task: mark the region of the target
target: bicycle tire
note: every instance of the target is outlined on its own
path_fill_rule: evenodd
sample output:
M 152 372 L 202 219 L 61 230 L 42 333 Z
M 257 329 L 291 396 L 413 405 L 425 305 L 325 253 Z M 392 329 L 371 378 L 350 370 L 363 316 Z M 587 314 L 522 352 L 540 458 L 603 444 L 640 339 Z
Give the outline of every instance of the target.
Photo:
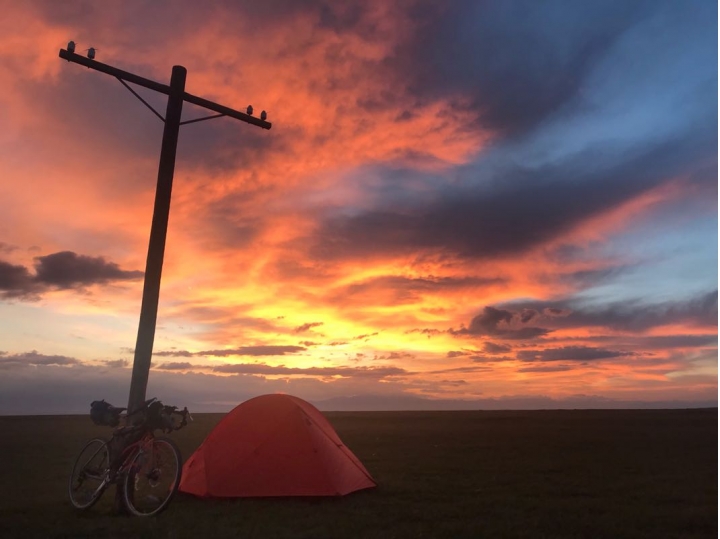
M 68 485 L 68 492 L 71 503 L 76 508 L 82 510 L 89 509 L 98 501 L 109 484 L 108 476 L 109 470 L 109 453 L 107 441 L 101 438 L 95 438 L 88 441 L 80 452 L 74 463 Z
M 180 482 L 182 471 L 182 457 L 179 449 L 173 441 L 167 438 L 161 437 L 152 440 L 151 456 L 140 450 L 133 458 L 124 479 L 123 496 L 126 507 L 130 513 L 136 516 L 151 516 L 156 515 L 165 510 L 177 491 Z

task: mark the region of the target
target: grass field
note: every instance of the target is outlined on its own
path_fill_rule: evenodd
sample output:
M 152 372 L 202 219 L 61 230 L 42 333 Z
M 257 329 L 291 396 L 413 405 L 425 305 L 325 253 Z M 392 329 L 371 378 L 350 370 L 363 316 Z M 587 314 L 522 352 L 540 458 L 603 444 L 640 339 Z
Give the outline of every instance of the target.
M 179 494 L 160 517 L 141 519 L 111 514 L 113 492 L 108 491 L 99 504 L 85 514 L 74 511 L 67 498 L 66 483 L 75 455 L 88 437 L 110 434 L 110 429 L 93 426 L 87 416 L 0 417 L 0 537 L 98 538 L 103 537 L 190 538 L 344 538 L 525 537 L 529 538 L 718 537 L 718 420 L 717 409 L 707 410 L 627 411 L 420 412 L 326 413 L 342 439 L 358 456 L 379 484 L 379 488 L 358 492 L 343 498 L 203 500 Z M 173 435 L 187 458 L 221 417 L 217 414 L 199 414 L 188 428 Z

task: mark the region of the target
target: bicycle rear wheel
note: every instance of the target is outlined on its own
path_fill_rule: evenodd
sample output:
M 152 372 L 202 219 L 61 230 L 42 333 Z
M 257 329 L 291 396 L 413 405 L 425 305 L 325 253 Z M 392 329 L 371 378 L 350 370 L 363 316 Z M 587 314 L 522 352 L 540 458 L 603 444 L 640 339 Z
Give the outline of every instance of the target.
M 74 463 L 69 482 L 68 489 L 70 500 L 74 507 L 83 510 L 92 507 L 99 499 L 109 484 L 109 453 L 106 441 L 100 438 L 96 438 L 89 441 L 83 448 Z
M 152 441 L 151 448 L 139 451 L 135 456 L 125 477 L 123 492 L 126 506 L 131 513 L 137 516 L 150 516 L 158 514 L 166 508 L 177 490 L 179 485 L 182 471 L 182 458 L 179 450 L 172 440 L 165 438 L 157 438 Z

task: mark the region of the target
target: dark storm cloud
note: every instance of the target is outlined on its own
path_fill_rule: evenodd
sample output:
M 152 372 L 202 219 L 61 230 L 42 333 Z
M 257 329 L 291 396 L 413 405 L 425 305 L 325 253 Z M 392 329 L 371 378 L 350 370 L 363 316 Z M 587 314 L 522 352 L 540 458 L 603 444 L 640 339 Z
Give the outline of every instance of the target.
M 480 355 L 474 355 L 470 357 L 473 363 L 500 363 L 514 360 L 509 356 L 502 356 Z
M 197 365 L 187 362 L 166 362 L 168 363 L 163 363 L 155 366 L 156 369 L 165 370 L 187 370 L 199 367 L 201 366 Z
M 717 164 L 717 125 L 707 122 L 696 129 L 660 142 L 646 142 L 632 150 L 602 152 L 600 148 L 593 148 L 551 163 L 535 167 L 524 167 L 510 161 L 495 165 L 481 163 L 463 174 L 475 175 L 477 180 L 439 189 L 434 198 L 415 203 L 410 199 L 402 205 L 394 203 L 351 216 L 330 216 L 323 221 L 310 245 L 311 252 L 317 259 L 401 255 L 423 252 L 445 252 L 468 258 L 487 258 L 520 254 L 569 232 L 588 219 L 596 217 L 663 184 L 667 180 L 708 166 L 708 161 Z M 703 174 L 689 179 L 688 189 L 716 190 L 716 175 Z M 491 185 L 479 183 L 484 177 Z
M 581 361 L 587 361 L 618 358 L 637 355 L 632 352 L 605 349 L 581 346 L 567 346 L 558 348 L 551 348 L 540 350 L 525 350 L 517 352 L 516 356 L 518 360 L 530 362 L 538 361 L 542 362 L 547 361 L 562 361 L 566 360 Z
M 102 257 L 94 257 L 79 255 L 70 251 L 64 251 L 45 256 L 36 257 L 35 267 L 36 273 L 34 280 L 39 283 L 65 289 L 106 283 L 113 281 L 133 280 L 142 278 L 144 274 L 142 271 L 129 271 L 121 270 L 117 264 L 107 261 Z
M 625 348 L 629 348 L 641 350 L 660 350 L 716 347 L 718 343 L 718 338 L 717 334 L 701 334 L 683 335 L 678 335 L 639 336 L 629 335 L 597 335 L 577 337 L 562 337 L 562 341 L 576 340 L 586 342 L 591 342 L 599 344 L 610 343 L 615 346 Z M 551 342 L 553 339 L 546 339 L 545 342 Z
M 9 299 L 36 299 L 44 292 L 50 289 L 67 289 L 74 288 L 78 289 L 97 284 L 139 279 L 143 277 L 144 273 L 140 271 L 124 271 L 117 264 L 107 261 L 102 257 L 94 257 L 79 255 L 70 251 L 64 251 L 45 256 L 36 257 L 34 266 L 36 274 L 32 275 L 26 267 L 19 265 L 14 265 L 0 260 L 0 298 Z
M 439 374 L 460 373 L 464 374 L 471 373 L 483 372 L 487 372 L 493 369 L 489 367 L 475 366 L 468 366 L 466 367 L 459 367 L 429 371 L 428 374 Z
M 527 310 L 520 312 L 514 312 L 507 310 L 498 309 L 490 306 L 486 306 L 481 314 L 474 317 L 467 328 L 462 328 L 458 330 L 449 330 L 451 334 L 458 335 L 481 336 L 489 336 L 500 339 L 508 339 L 512 340 L 525 339 L 531 339 L 545 335 L 551 331 L 540 327 L 527 326 L 523 326 L 523 319 L 527 318 Z
M 208 350 L 195 352 L 191 352 L 184 350 L 155 351 L 152 355 L 160 357 L 187 357 L 208 356 L 219 357 L 242 356 L 279 356 L 304 351 L 307 349 L 301 346 L 285 345 L 260 345 L 258 346 L 248 346 L 231 349 L 213 350 Z
M 678 324 L 690 324 L 704 326 L 717 326 L 718 309 L 718 292 L 716 290 L 685 301 L 665 302 L 652 304 L 635 301 L 617 302 L 600 306 L 590 306 L 582 304 L 576 300 L 569 299 L 552 302 L 515 302 L 502 306 L 515 316 L 525 309 L 531 309 L 541 313 L 542 324 L 549 329 L 585 327 L 603 327 L 612 329 L 638 332 L 665 325 Z M 680 342 L 689 342 L 700 337 L 703 343 L 707 336 L 695 336 L 688 340 L 686 335 Z M 545 314 L 545 312 L 561 312 L 562 316 Z
M 596 307 L 582 304 L 576 300 L 568 299 L 551 302 L 534 301 L 530 302 L 514 302 L 497 307 L 486 306 L 481 313 L 472 318 L 468 327 L 447 330 L 450 334 L 458 336 L 483 336 L 506 340 L 531 339 L 541 338 L 558 329 L 589 327 L 602 327 L 615 330 L 641 332 L 656 327 L 674 324 L 687 324 L 705 326 L 717 326 L 717 306 L 718 292 L 714 291 L 686 301 L 646 304 L 635 301 L 619 302 Z M 642 342 L 652 343 L 656 339 L 655 347 L 690 347 L 711 344 L 714 336 L 704 335 L 682 335 L 661 337 L 644 337 Z M 485 351 L 489 353 L 505 353 L 511 348 L 486 342 Z M 582 355 L 583 351 L 577 347 L 571 347 L 564 352 L 574 352 Z M 623 337 L 614 336 L 606 338 L 612 342 L 622 341 Z M 584 353 L 593 354 L 588 348 Z M 585 359 L 598 359 L 593 356 Z
M 218 366 L 213 368 L 213 372 L 224 373 L 255 374 L 270 375 L 295 375 L 331 377 L 332 376 L 370 378 L 384 378 L 390 376 L 395 376 L 411 374 L 404 369 L 395 367 L 320 367 L 300 368 L 280 366 L 272 366 L 261 364 L 235 364 Z
M 25 298 L 29 299 L 33 297 L 41 287 L 34 281 L 32 276 L 25 266 L 17 265 L 13 265 L 6 262 L 0 261 L 0 298 L 12 299 L 13 298 Z
M 481 123 L 510 135 L 483 149 L 476 162 L 456 170 L 457 182 L 435 188 L 434 197 L 426 193 L 385 198 L 374 208 L 351 214 L 326 216 L 309 246 L 316 259 L 404 255 L 435 250 L 474 259 L 517 255 L 562 236 L 590 218 L 595 218 L 675 178 L 687 178 L 689 195 L 712 200 L 717 191 L 717 101 L 716 60 L 703 53 L 703 43 L 714 46 L 717 31 L 702 16 L 703 10 L 717 14 L 711 2 L 699 3 L 696 11 L 671 2 L 457 2 L 445 9 L 426 4 L 413 15 L 425 23 L 415 40 L 399 50 L 392 68 L 406 74 L 417 94 L 432 98 L 473 97 L 472 109 L 481 112 Z M 664 86 L 664 68 L 675 75 L 679 84 L 668 86 L 661 95 L 685 105 L 670 112 L 643 96 L 644 89 Z M 676 54 L 688 61 L 668 65 L 669 45 L 656 39 L 657 29 L 668 26 L 683 45 Z M 635 104 L 658 121 L 649 128 L 643 116 L 622 122 L 617 112 Z M 619 56 L 650 66 L 634 79 L 628 77 L 623 66 L 612 67 Z M 591 69 L 594 77 L 607 76 L 607 85 L 592 84 L 599 94 L 586 97 L 579 91 Z M 582 286 L 614 275 L 595 271 L 564 276 Z M 635 42 L 644 40 L 657 46 L 643 54 Z M 683 29 L 699 36 L 693 40 L 680 38 Z M 388 170 L 383 175 L 391 184 L 398 171 Z M 610 134 L 622 126 L 621 145 Z M 557 154 L 547 148 L 548 140 L 556 143 Z M 518 134 L 534 127 L 538 128 L 522 137 Z M 607 132 L 607 137 L 598 137 L 595 132 Z
M 493 343 L 491 342 L 484 342 L 483 347 L 484 351 L 491 354 L 497 354 L 506 353 L 512 350 L 512 348 L 510 345 Z
M 373 37 L 379 30 L 367 16 L 373 12 L 373 3 L 341 3 L 324 0 L 266 0 L 262 2 L 246 3 L 229 0 L 220 0 L 213 2 L 212 7 L 221 9 L 209 9 L 193 0 L 142 0 L 119 9 L 114 6 L 100 6 L 92 2 L 83 2 L 79 5 L 47 0 L 37 0 L 42 7 L 42 14 L 45 19 L 56 24 L 86 26 L 103 22 L 108 23 L 104 16 L 117 25 L 130 25 L 143 35 L 146 42 L 163 44 L 177 32 L 189 33 L 206 23 L 212 22 L 220 13 L 227 18 L 247 22 L 254 27 L 270 24 L 279 25 L 296 21 L 298 17 L 312 17 L 319 27 L 333 30 L 339 33 L 355 32 L 366 37 Z M 157 25 L 158 20 L 166 21 L 164 25 Z
M 628 265 L 613 266 L 615 267 L 590 270 L 583 270 L 560 274 L 551 276 L 546 280 L 554 282 L 564 282 L 579 288 L 588 288 L 599 284 L 617 276 L 631 267 Z
M 404 75 L 411 94 L 421 101 L 446 97 L 461 96 L 465 98 L 462 105 L 479 114 L 479 124 L 496 132 L 515 135 L 533 128 L 579 94 L 587 76 L 604 54 L 628 28 L 652 15 L 657 3 L 633 1 L 579 2 L 567 0 L 537 2 L 533 0 L 511 1 L 495 0 L 483 2 L 468 0 L 449 3 L 425 3 L 411 12 L 421 24 L 421 30 L 399 48 L 389 64 Z
M 159 357 L 194 357 L 195 353 L 184 350 L 169 350 L 167 351 L 154 351 L 152 356 Z
M 642 346 L 648 348 L 666 349 L 671 348 L 691 348 L 718 345 L 718 337 L 716 333 L 715 335 L 679 335 L 657 336 L 642 337 L 638 338 L 638 343 Z
M 111 368 L 123 368 L 128 366 L 129 365 L 129 361 L 125 359 L 119 359 L 115 360 L 108 360 L 104 361 L 104 364 Z
M 544 365 L 540 366 L 524 367 L 517 369 L 516 373 L 517 372 L 521 373 L 540 372 L 561 372 L 568 371 L 573 369 L 573 367 L 569 365 L 552 365 L 550 366 Z
M 45 355 L 33 350 L 32 352 L 13 354 L 3 354 L 0 358 L 0 368 L 6 368 L 21 367 L 30 365 L 35 366 L 59 366 L 78 365 L 82 363 L 75 358 L 58 355 Z

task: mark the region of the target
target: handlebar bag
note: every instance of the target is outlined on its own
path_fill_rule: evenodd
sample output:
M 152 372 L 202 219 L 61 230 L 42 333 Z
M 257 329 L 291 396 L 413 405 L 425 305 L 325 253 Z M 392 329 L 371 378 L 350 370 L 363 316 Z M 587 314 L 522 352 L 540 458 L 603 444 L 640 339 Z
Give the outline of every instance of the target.
M 108 426 L 115 427 L 120 423 L 117 415 L 110 412 L 114 407 L 109 403 L 103 400 L 100 401 L 93 401 L 91 404 L 90 417 L 94 424 L 102 426 Z

